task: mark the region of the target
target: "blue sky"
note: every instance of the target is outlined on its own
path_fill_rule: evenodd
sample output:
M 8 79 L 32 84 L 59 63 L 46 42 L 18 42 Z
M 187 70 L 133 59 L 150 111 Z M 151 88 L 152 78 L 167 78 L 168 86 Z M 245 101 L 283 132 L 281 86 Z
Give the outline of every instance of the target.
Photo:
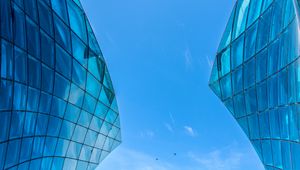
M 208 87 L 208 80 L 213 60 L 221 37 L 234 4 L 234 0 L 130 0 L 124 1 L 112 0 L 108 1 L 96 0 L 81 1 L 95 32 L 103 52 L 114 84 L 121 116 L 122 136 L 123 143 L 101 163 L 98 169 L 103 170 L 242 170 L 263 169 L 258 157 L 244 134 L 231 115 Z

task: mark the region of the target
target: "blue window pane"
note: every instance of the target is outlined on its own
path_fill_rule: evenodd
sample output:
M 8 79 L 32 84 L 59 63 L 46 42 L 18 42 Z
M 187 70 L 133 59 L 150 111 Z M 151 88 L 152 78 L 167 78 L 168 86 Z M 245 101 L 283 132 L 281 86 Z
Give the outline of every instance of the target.
M 289 111 L 287 107 L 283 107 L 285 108 L 280 108 L 278 109 L 279 117 L 279 121 L 281 136 L 282 139 L 287 139 L 288 141 L 289 137 Z
M 257 46 L 257 51 L 259 51 L 266 46 L 269 40 L 269 34 L 271 22 L 272 8 L 268 8 L 268 9 L 261 17 L 259 21 L 258 31 L 257 36 L 257 43 L 256 48 Z
M 51 127 L 56 127 L 54 128 L 48 128 L 47 135 L 52 136 L 58 136 L 59 134 L 62 122 L 62 119 L 56 117 L 50 116 L 49 119 L 48 126 Z
M 12 112 L 11 124 L 10 131 L 10 139 L 15 138 L 20 138 L 22 135 L 24 123 L 25 112 Z
M 287 97 L 288 93 L 288 89 L 287 85 L 288 87 L 287 70 L 286 69 L 282 70 L 282 71 L 278 73 L 278 99 L 279 99 L 278 103 L 279 105 L 283 105 L 287 104 L 288 96 Z
M 245 93 L 245 97 L 246 111 L 247 114 L 251 114 L 256 112 L 257 110 L 257 102 L 256 89 L 255 87 L 253 88 L 248 89 Z
M 244 61 L 248 60 L 249 58 L 253 57 L 254 53 L 255 55 L 256 41 L 257 29 L 258 25 L 256 21 L 256 23 L 248 29 L 245 35 L 245 54 Z
M 44 158 L 46 156 L 50 156 L 54 155 L 55 151 L 55 149 L 57 142 L 57 138 L 47 137 L 46 137 L 45 141 L 45 145 L 43 154 Z
M 51 169 L 52 163 L 53 158 L 43 158 L 41 163 L 41 167 L 43 167 L 45 169 Z
M 54 158 L 53 161 L 52 169 L 62 169 L 63 168 L 64 158 Z
M 300 157 L 300 145 L 296 143 L 292 143 L 291 145 L 292 157 L 292 161 L 293 169 L 300 169 L 300 161 L 299 163 Z
M 69 147 L 67 153 L 67 157 L 73 158 L 74 159 L 78 159 L 79 157 L 82 145 L 82 144 L 77 143 L 73 142 L 70 142 Z M 75 165 L 76 167 L 76 162 Z
M 51 96 L 43 92 L 42 92 L 40 97 L 39 112 L 44 113 L 49 113 L 50 111 L 50 109 L 52 98 Z
M 36 22 L 38 21 L 37 16 L 38 16 L 37 9 L 37 5 L 35 0 L 26 0 L 24 1 L 25 3 L 25 10 L 26 12 L 30 17 L 31 18 Z
M 68 23 L 68 17 L 67 12 L 66 1 L 64 0 L 51 0 L 52 7 L 53 9 L 62 20 L 64 20 L 65 23 Z
M 233 31 L 233 38 L 236 38 L 245 30 L 246 22 L 248 11 L 250 0 L 244 0 L 242 1 L 238 1 L 237 4 L 234 26 Z
M 88 163 L 87 162 L 79 161 L 78 161 L 76 170 L 78 170 L 87 169 L 88 165 Z
M 39 89 L 41 86 L 41 63 L 37 60 L 29 56 L 28 59 L 28 72 L 29 70 L 30 74 L 28 74 L 28 82 L 29 86 L 31 86 Z
M 60 133 L 60 137 L 65 138 L 63 139 L 68 139 L 70 140 L 72 136 L 75 126 L 76 125 L 72 123 L 67 121 L 63 121 Z
M 57 17 L 56 16 L 55 14 L 54 16 L 54 20 L 55 34 L 55 38 L 58 43 L 65 49 L 69 52 L 71 52 L 70 39 L 70 31 L 68 27 Z M 62 0 L 58 0 L 60 1 Z
M 13 46 L 9 43 L 4 40 L 1 40 L 1 77 L 9 79 L 12 79 L 13 77 Z M 1 2 L 3 2 L 2 0 Z
M 269 112 L 265 112 L 261 113 L 259 117 L 260 125 L 260 132 L 261 138 L 270 138 L 270 134 L 269 119 Z
M 42 65 L 42 87 L 41 89 L 46 92 L 51 93 L 52 93 L 53 89 L 54 77 L 54 71 L 46 66 L 47 65 Z
M 23 162 L 28 160 L 30 159 L 33 143 L 33 138 L 23 138 L 22 140 L 22 144 L 20 156 L 20 162 Z
M 52 16 L 51 9 L 45 4 L 41 1 L 38 1 L 39 20 L 41 28 L 47 32 L 48 34 L 52 36 L 53 34 L 53 29 Z
M 95 131 L 99 131 L 101 129 L 99 128 L 103 126 L 102 125 L 103 121 L 100 119 L 94 116 L 93 117 L 91 121 L 90 128 L 91 129 Z
M 91 122 L 92 116 L 91 114 L 86 112 L 82 110 L 82 111 L 79 118 L 78 123 L 78 124 L 87 128 L 89 127 L 89 122 Z
M 230 66 L 230 48 L 227 49 L 227 50 L 222 53 L 219 57 L 220 57 L 220 63 L 221 71 L 220 75 L 223 76 L 230 72 L 231 67 Z
M 64 115 L 66 106 L 66 102 L 65 101 L 60 99 L 56 97 L 53 97 L 51 111 L 51 115 L 58 116 L 56 117 L 61 117 L 61 119 Z
M 10 10 L 11 12 L 10 0 L 1 0 L 0 3 L 0 11 L 1 29 L 1 36 L 9 40 L 12 40 L 12 16 Z
M 13 105 L 15 110 L 25 110 L 26 108 L 27 92 L 27 88 L 26 86 L 15 82 L 14 85 L 14 100 Z
M 7 143 L 4 143 L 0 144 L 0 169 L 3 169 L 4 167 L 5 161 L 6 151 Z
M 36 113 L 28 112 L 27 111 L 25 118 L 24 127 L 23 136 L 33 136 L 35 132 L 36 116 L 37 118 Z
M 86 43 L 87 43 L 87 35 L 86 31 L 87 31 L 85 23 L 85 17 L 82 11 L 72 0 L 68 0 L 67 2 L 68 6 L 68 9 L 70 21 L 70 25 L 73 31 Z
M 94 98 L 88 94 L 86 93 L 84 98 L 83 109 L 91 113 L 95 113 L 94 112 L 96 106 L 96 102 L 97 102 L 95 98 Z
M 15 66 L 14 65 L 15 70 L 14 72 L 15 80 L 23 83 L 27 83 L 27 57 L 26 53 L 22 50 L 16 47 L 15 46 L 15 51 L 14 49 L 15 55 L 15 62 L 14 60 Z
M 89 161 L 91 156 L 92 150 L 93 148 L 89 146 L 83 145 L 79 159 L 81 160 L 88 161 Z
M 90 93 L 93 97 L 98 98 L 99 96 L 101 85 L 99 81 L 93 76 L 89 73 L 87 74 L 87 78 L 86 91 Z
M 84 91 L 75 85 L 73 84 L 71 84 L 70 96 L 69 97 L 69 102 L 77 106 L 78 107 L 82 107 L 84 94 Z
M 73 136 L 72 135 L 72 140 L 79 143 L 83 143 L 83 142 L 85 138 L 82 137 L 85 136 L 87 131 L 87 129 L 81 126 L 77 125 L 76 125 Z
M 36 128 L 35 135 L 42 135 L 40 136 L 46 135 L 48 124 L 48 116 L 43 114 L 38 114 L 36 124 Z
M 278 100 L 278 81 L 277 76 L 274 76 L 269 79 L 268 80 L 268 97 L 269 107 L 272 108 L 276 106 L 277 106 Z
M 281 142 L 276 140 L 273 140 L 272 143 L 273 158 L 274 162 L 274 166 L 278 168 L 282 168 L 282 160 L 281 153 L 282 155 L 281 146 Z
M 259 82 L 265 79 L 267 75 L 267 66 L 268 52 L 269 51 L 265 50 L 263 51 L 256 56 L 256 82 Z
M 14 3 L 13 8 L 13 25 L 14 39 L 14 43 L 20 47 L 20 48 L 25 49 L 26 49 L 26 32 L 25 19 L 25 15 L 23 11 L 16 5 Z
M 299 132 L 298 128 L 299 130 L 298 123 L 299 125 L 299 120 L 298 111 L 299 107 L 292 106 L 288 106 L 289 122 L 289 132 L 290 140 L 294 141 L 299 142 L 299 133 L 297 132 Z
M 88 58 L 88 48 L 84 43 L 84 42 L 79 39 L 76 35 L 72 33 L 72 47 L 73 55 L 78 62 L 83 66 L 86 68 L 87 68 L 87 63 L 86 59 Z
M 79 108 L 69 103 L 67 106 L 67 107 L 64 118 L 67 120 L 68 120 L 74 123 L 77 123 L 78 117 L 79 119 L 80 110 Z
M 109 108 L 102 103 L 98 101 L 97 104 L 95 112 L 95 115 L 100 118 L 103 119 L 105 118 L 107 113 L 109 109 Z
M 234 105 L 234 111 L 236 118 L 238 118 L 246 115 L 245 112 L 246 114 L 245 107 L 245 101 L 244 94 L 238 94 L 236 97 L 235 95 L 233 99 Z
M 288 170 L 292 170 L 291 155 L 291 151 L 290 147 L 291 148 L 289 143 L 287 142 L 281 142 L 282 146 L 281 145 L 282 149 L 282 154 L 283 162 L 282 160 L 283 164 L 283 169 Z
M 268 101 L 267 98 L 268 100 L 267 89 L 267 82 L 265 81 L 257 85 L 257 94 L 258 106 L 258 110 L 261 111 L 265 111 L 263 110 L 267 109 L 268 105 Z
M 76 167 L 77 161 L 73 159 L 66 158 L 64 162 L 63 170 L 68 170 L 77 168 Z
M 272 25 L 270 35 L 270 41 L 274 40 L 279 33 L 281 32 L 283 24 L 283 13 L 284 9 L 283 4 L 284 6 L 284 1 L 280 0 L 275 0 L 273 7 L 272 23 Z
M 86 135 L 86 137 L 84 143 L 85 144 L 90 146 L 94 146 L 97 139 L 98 135 L 95 131 L 89 130 L 88 131 Z
M 35 160 L 31 160 L 30 165 L 30 169 L 39 169 L 41 164 L 41 159 L 33 159 Z
M 57 144 L 55 154 L 56 156 L 60 156 L 64 157 L 65 156 L 70 142 L 67 140 L 61 139 L 59 138 L 57 142 Z
M 5 168 L 7 168 L 17 164 L 18 163 L 20 147 L 20 140 L 13 140 L 9 142 L 7 147 L 6 158 Z
M 12 107 L 12 92 L 13 88 L 12 83 L 11 81 L 2 80 L 1 78 L 0 85 L 0 96 L 6 96 L 2 98 L 0 104 L 0 110 L 10 110 Z
M 249 11 L 247 24 L 248 26 L 250 25 L 259 17 L 263 1 L 264 0 L 251 0 L 250 5 Z
M 29 87 L 28 90 L 28 94 L 27 107 L 27 111 L 32 111 L 36 112 L 38 111 L 38 107 L 40 96 L 40 91 L 36 89 Z
M 279 114 L 277 110 L 271 110 L 269 116 L 270 123 L 271 137 L 275 139 L 280 139 L 280 129 L 279 118 Z
M 55 75 L 55 79 L 54 94 L 58 97 L 60 97 L 62 99 L 67 100 L 69 95 L 70 87 L 70 83 L 67 79 L 56 73 Z
M 43 152 L 44 145 L 45 139 L 44 137 L 36 137 L 34 138 L 34 142 L 33 144 L 31 157 L 32 159 L 37 158 L 42 156 Z
M 84 89 L 85 89 L 86 81 L 86 75 L 87 73 L 84 67 L 81 66 L 77 61 L 73 59 L 73 65 L 72 70 L 73 68 L 72 75 L 72 81 L 81 88 Z
M 281 41 L 277 40 L 272 44 L 271 45 L 269 49 L 268 62 L 268 75 L 272 75 L 274 73 L 278 70 L 278 60 L 280 57 L 280 42 Z
M 41 59 L 43 62 L 45 64 L 52 68 L 54 67 L 54 42 L 47 34 L 42 31 L 41 32 L 41 50 L 42 48 L 41 53 Z
M 246 63 L 245 62 L 244 71 L 244 89 L 246 89 L 254 85 L 255 81 L 255 63 L 256 61 L 254 57 L 253 59 Z
M 262 140 L 262 148 L 264 160 L 264 164 L 272 166 L 273 165 L 273 161 L 272 154 L 270 154 L 271 149 L 272 151 L 271 146 L 271 142 L 268 140 Z
M 231 56 L 232 67 L 235 68 L 240 65 L 241 65 L 243 61 L 244 51 L 244 34 L 232 43 L 232 58 Z
M 0 142 L 6 141 L 8 138 L 9 131 L 10 127 L 11 113 L 9 112 L 0 112 L 0 118 L 1 122 L 0 131 L 1 129 L 0 138 Z
M 61 48 L 57 45 L 56 46 L 56 70 L 62 74 L 67 77 L 71 77 L 71 73 L 72 61 L 71 56 Z
M 37 58 L 40 58 L 40 44 L 39 31 L 39 27 L 28 17 L 26 17 L 27 35 L 27 39 L 28 45 L 27 43 L 28 52 L 32 55 Z M 28 0 L 31 1 L 33 0 Z
M 230 74 L 226 76 L 220 80 L 220 83 L 222 95 L 223 100 L 224 100 L 232 95 L 231 82 L 231 78 Z

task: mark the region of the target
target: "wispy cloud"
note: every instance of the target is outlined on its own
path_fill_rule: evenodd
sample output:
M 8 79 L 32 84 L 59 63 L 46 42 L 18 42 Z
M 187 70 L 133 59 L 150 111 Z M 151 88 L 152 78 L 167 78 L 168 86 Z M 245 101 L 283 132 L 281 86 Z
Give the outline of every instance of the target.
M 193 68 L 192 67 L 192 57 L 191 52 L 189 47 L 186 47 L 184 54 L 185 61 L 185 65 L 187 69 Z
M 204 155 L 200 155 L 200 156 L 193 153 L 190 153 L 188 154 L 191 159 L 199 164 L 199 167 L 203 167 L 203 169 L 210 170 L 235 170 L 240 169 L 240 165 L 242 158 L 244 155 L 240 152 L 233 151 L 229 151 L 229 153 L 227 153 L 228 151 L 225 152 L 224 150 L 223 152 L 220 150 L 216 150 Z
M 184 126 L 185 133 L 190 136 L 193 137 L 199 136 L 198 135 L 198 133 L 190 126 Z
M 140 132 L 140 137 L 144 138 L 148 138 L 152 139 L 155 135 L 155 132 L 151 130 L 148 130 Z
M 208 66 L 210 69 L 211 70 L 213 66 L 214 62 L 215 61 L 208 56 L 206 56 L 206 58 Z
M 169 122 L 164 123 L 164 125 L 169 132 L 174 133 L 175 132 L 175 128 L 176 124 L 175 126 L 175 120 L 172 113 L 170 111 L 169 116 L 169 120 L 170 118 Z
M 164 123 L 164 125 L 169 132 L 174 133 L 174 130 L 172 125 L 168 123 Z

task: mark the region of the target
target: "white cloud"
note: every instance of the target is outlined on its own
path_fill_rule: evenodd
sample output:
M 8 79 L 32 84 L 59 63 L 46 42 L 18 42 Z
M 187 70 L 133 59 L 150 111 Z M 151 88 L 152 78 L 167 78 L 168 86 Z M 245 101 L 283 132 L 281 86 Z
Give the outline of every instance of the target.
M 174 129 L 173 129 L 172 125 L 168 124 L 170 123 L 166 123 L 164 124 L 166 128 L 169 132 L 174 133 Z
M 186 68 L 191 68 L 192 66 L 192 57 L 191 53 L 190 48 L 187 47 L 185 50 L 184 54 L 185 60 L 185 64 Z
M 206 56 L 207 63 L 211 71 L 213 66 L 214 60 L 212 59 L 208 56 Z
M 192 127 L 188 126 L 184 126 L 184 131 L 185 129 L 186 134 L 192 137 L 195 137 L 199 135 L 197 133 Z
M 152 139 L 155 135 L 155 132 L 151 130 L 148 130 L 140 132 L 140 137 L 144 138 L 148 138 Z
M 229 153 L 222 152 L 221 150 L 215 150 L 211 152 L 202 156 L 196 155 L 192 153 L 189 153 L 189 157 L 193 160 L 199 164 L 199 167 L 202 167 L 207 170 L 233 170 L 240 169 L 240 164 L 241 160 L 244 155 L 243 154 L 239 152 L 229 151 Z

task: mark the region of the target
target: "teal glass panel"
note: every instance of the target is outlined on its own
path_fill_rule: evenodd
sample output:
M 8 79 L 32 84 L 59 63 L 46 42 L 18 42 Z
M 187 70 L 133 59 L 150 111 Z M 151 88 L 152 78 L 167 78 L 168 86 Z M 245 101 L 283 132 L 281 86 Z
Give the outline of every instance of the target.
M 260 14 L 263 2 L 263 0 L 251 0 L 250 5 L 247 24 L 249 26 L 256 20 L 257 20 Z
M 232 95 L 231 79 L 231 75 L 228 75 L 226 76 L 220 80 L 220 84 L 222 95 L 223 100 L 224 100 Z
M 235 6 L 233 11 L 231 13 L 230 18 L 227 24 L 226 29 L 223 34 L 221 41 L 219 45 L 218 52 L 222 51 L 222 50 L 228 46 L 231 41 L 232 34 L 232 30 L 234 21 L 235 12 L 236 6 Z
M 249 61 L 246 64 L 245 62 L 244 69 L 244 89 L 246 89 L 254 85 L 255 81 L 255 74 L 253 74 L 255 71 L 255 61 L 256 61 L 254 57 L 253 59 Z
M 230 72 L 231 67 L 230 66 L 230 48 L 227 49 L 227 50 L 223 52 L 220 56 L 220 61 L 221 67 L 220 65 L 221 69 L 220 76 L 223 76 Z
M 256 43 L 257 29 L 258 25 L 257 22 L 247 30 L 245 34 L 245 48 L 244 61 L 246 61 L 250 58 L 253 57 L 256 51 L 255 48 L 256 50 Z
M 281 142 L 276 140 L 272 140 L 272 147 L 273 153 L 274 157 L 273 155 L 274 165 L 276 167 L 282 169 L 283 165 L 282 167 L 282 157 Z
M 240 118 L 238 117 L 242 117 L 246 115 L 245 105 L 245 101 L 244 94 L 240 94 L 236 96 L 235 95 L 233 99 L 234 101 L 234 107 L 235 117 Z
M 251 0 L 241 0 L 237 1 L 236 13 L 235 16 L 233 32 L 233 39 L 237 38 L 245 29 L 246 25 L 247 17 L 250 1 Z
M 87 31 L 85 23 L 85 18 L 84 14 L 80 8 L 71 0 L 67 0 L 68 12 L 69 12 L 70 24 L 72 30 L 86 43 L 87 43 Z
M 243 61 L 244 51 L 244 34 L 232 43 L 232 54 L 231 58 L 232 68 L 236 68 L 237 66 L 241 65 Z
M 256 50 L 259 51 L 265 47 L 269 41 L 269 35 L 271 24 L 272 8 L 268 8 L 266 12 L 261 16 L 258 22 L 259 22 L 257 34 L 257 39 Z
M 243 74 L 243 67 L 239 67 L 237 70 L 232 73 L 232 86 L 234 94 L 236 94 L 242 91 L 243 89 L 243 82 L 244 84 L 243 77 L 244 77 Z

